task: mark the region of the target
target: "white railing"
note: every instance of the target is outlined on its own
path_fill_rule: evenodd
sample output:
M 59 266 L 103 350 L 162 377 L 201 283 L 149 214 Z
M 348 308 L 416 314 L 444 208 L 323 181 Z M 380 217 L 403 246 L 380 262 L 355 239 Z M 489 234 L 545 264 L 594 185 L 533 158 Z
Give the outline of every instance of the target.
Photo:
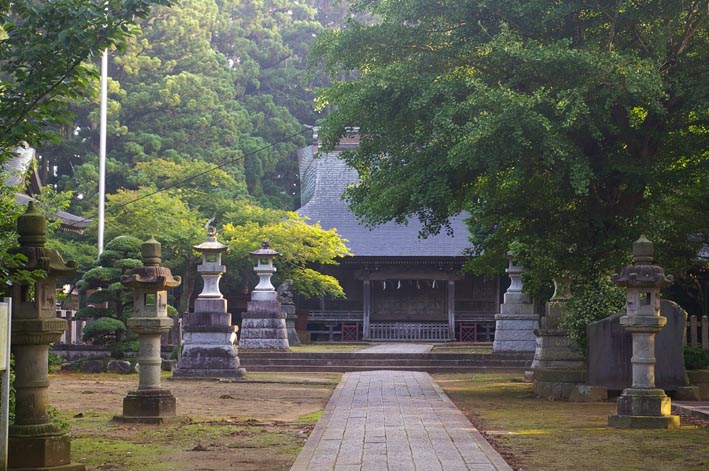
M 693 315 L 688 318 L 687 328 L 688 332 L 685 338 L 685 340 L 689 346 L 696 347 L 702 347 L 704 351 L 709 351 L 709 317 L 705 315 L 700 317 Z
M 363 322 L 364 315 L 363 311 L 347 311 L 325 310 L 312 310 L 308 312 L 308 321 L 319 321 L 340 322 L 344 321 L 349 322 Z
M 369 339 L 373 341 L 443 341 L 450 340 L 449 328 L 447 323 L 425 323 L 403 322 L 373 322 L 370 324 Z
M 75 316 L 76 311 L 70 310 L 56 309 L 56 317 L 67 320 L 67 330 L 62 335 L 58 342 L 66 344 L 78 344 L 83 343 L 82 338 L 82 331 L 87 322 L 85 319 L 77 319 Z

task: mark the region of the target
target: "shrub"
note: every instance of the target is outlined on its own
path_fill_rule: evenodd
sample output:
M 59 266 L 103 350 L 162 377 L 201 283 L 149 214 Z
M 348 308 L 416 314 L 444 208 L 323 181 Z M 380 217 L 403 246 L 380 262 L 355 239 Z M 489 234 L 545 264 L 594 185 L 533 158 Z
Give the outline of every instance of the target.
M 615 285 L 609 277 L 603 277 L 575 286 L 573 296 L 569 302 L 569 315 L 562 322 L 563 326 L 569 329 L 569 336 L 577 349 L 585 354 L 587 345 L 586 327 L 589 323 L 594 322 L 624 311 L 626 298 L 624 289 Z
M 106 317 L 102 317 L 87 324 L 84 328 L 82 338 L 85 341 L 91 341 L 96 344 L 105 344 L 120 338 L 126 331 L 126 326 L 122 321 L 115 319 Z
M 684 346 L 684 360 L 685 368 L 689 370 L 696 370 L 705 368 L 709 363 L 709 358 L 702 348 L 698 347 L 694 347 Z
M 128 353 L 137 352 L 139 349 L 139 340 L 130 340 L 128 341 L 118 342 L 111 344 L 110 349 L 110 353 L 112 358 L 119 359 L 125 358 Z

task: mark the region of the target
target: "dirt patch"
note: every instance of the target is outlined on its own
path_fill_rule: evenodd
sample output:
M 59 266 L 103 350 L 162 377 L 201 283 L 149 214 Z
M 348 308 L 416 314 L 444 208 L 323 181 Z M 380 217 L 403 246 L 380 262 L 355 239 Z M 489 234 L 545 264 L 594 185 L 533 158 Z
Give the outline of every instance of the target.
M 137 387 L 137 375 L 122 376 L 105 374 L 95 375 L 63 373 L 51 376 L 50 403 L 59 410 L 59 417 L 68 423 L 72 436 L 72 461 L 86 464 L 88 470 L 132 470 L 165 469 L 179 471 L 236 469 L 265 471 L 289 469 L 306 440 L 339 379 L 339 375 L 326 374 L 292 375 L 249 375 L 249 382 L 189 381 L 163 381 L 163 387 L 170 389 L 177 400 L 177 413 L 181 418 L 180 422 L 161 425 L 122 424 L 111 421 L 112 416 L 122 414 L 122 402 L 127 393 Z

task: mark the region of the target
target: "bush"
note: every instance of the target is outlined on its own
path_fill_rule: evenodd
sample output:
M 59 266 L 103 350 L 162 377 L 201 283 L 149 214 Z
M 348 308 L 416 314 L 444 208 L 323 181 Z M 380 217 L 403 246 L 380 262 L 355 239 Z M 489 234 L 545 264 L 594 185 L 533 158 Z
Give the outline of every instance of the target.
M 685 368 L 689 370 L 694 370 L 703 369 L 709 365 L 709 358 L 702 348 L 698 347 L 694 347 L 684 346 L 684 360 Z
M 110 351 L 111 357 L 117 359 L 121 359 L 125 358 L 128 353 L 138 352 L 139 348 L 139 340 L 128 340 L 130 341 L 119 342 L 113 343 L 110 347 Z
M 609 277 L 602 277 L 595 280 L 574 286 L 573 296 L 569 302 L 569 316 L 562 320 L 562 325 L 569 330 L 569 336 L 577 349 L 585 354 L 587 346 L 586 329 L 588 324 L 625 311 L 626 294 L 624 289 L 615 285 Z
M 118 339 L 126 332 L 126 326 L 122 321 L 115 319 L 106 317 L 102 317 L 91 322 L 86 325 L 83 330 L 82 340 L 87 341 L 91 341 L 95 344 L 105 344 Z

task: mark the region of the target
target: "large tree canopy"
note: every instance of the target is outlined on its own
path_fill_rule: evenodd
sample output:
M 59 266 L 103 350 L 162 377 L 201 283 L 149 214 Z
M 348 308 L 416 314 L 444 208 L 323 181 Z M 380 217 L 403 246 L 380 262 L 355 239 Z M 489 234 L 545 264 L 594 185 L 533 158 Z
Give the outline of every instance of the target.
M 147 16 L 154 4 L 170 5 L 171 0 L 61 0 L 46 2 L 27 0 L 1 0 L 0 5 L 0 149 L 3 155 L 23 140 L 37 146 L 45 138 L 48 124 L 65 122 L 68 118 L 66 100 L 75 98 L 85 93 L 90 79 L 96 72 L 85 61 L 107 47 L 122 45 L 131 32 L 135 19 Z
M 452 214 L 469 210 L 475 268 L 483 271 L 495 267 L 515 240 L 530 269 L 549 278 L 564 273 L 594 274 L 616 268 L 629 251 L 630 244 L 643 230 L 656 239 L 662 256 L 663 244 L 688 240 L 672 229 L 681 226 L 684 231 L 709 233 L 709 223 L 698 204 L 673 213 L 666 202 L 681 202 L 697 192 L 709 171 L 709 1 L 628 1 L 606 2 L 533 0 L 360 0 L 355 8 L 373 13 L 378 20 L 369 25 L 351 21 L 346 27 L 320 36 L 314 56 L 336 77 L 349 70 L 354 79 L 338 81 L 319 95 L 320 107 L 331 110 L 320 133 L 332 147 L 348 127 L 361 127 L 361 146 L 346 157 L 359 172 L 362 182 L 347 193 L 357 214 L 374 224 L 417 214 L 430 232 L 438 231 Z M 689 261 L 691 251 L 683 250 L 680 255 Z

